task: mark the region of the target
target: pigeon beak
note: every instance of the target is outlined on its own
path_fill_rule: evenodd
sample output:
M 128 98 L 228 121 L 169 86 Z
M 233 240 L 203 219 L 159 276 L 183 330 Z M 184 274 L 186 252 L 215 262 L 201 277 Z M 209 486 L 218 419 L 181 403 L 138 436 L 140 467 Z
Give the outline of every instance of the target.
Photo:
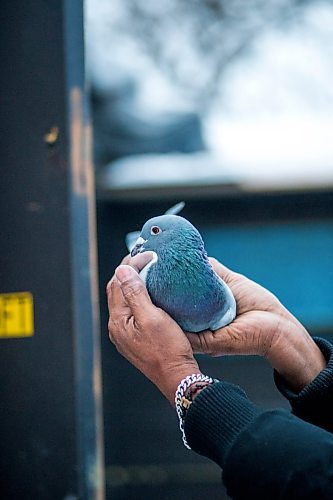
M 136 242 L 135 245 L 131 251 L 131 256 L 133 257 L 139 253 L 140 253 L 143 248 L 143 244 L 148 240 L 145 240 L 141 237 L 139 237 Z

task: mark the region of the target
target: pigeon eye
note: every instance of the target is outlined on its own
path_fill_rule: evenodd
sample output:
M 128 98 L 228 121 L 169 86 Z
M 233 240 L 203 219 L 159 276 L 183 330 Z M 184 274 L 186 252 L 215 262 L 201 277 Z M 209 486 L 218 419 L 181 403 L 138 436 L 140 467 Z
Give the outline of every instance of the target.
M 160 233 L 161 231 L 161 229 L 157 226 L 152 226 L 151 229 L 151 231 L 150 231 L 152 235 L 156 235 Z

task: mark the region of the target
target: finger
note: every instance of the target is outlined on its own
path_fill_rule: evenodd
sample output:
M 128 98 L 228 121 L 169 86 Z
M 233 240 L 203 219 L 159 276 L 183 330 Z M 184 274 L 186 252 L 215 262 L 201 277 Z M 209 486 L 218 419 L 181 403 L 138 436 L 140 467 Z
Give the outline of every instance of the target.
M 110 292 L 111 294 L 111 283 L 116 279 L 115 274 L 114 274 L 107 284 L 106 289 L 107 296 Z M 122 260 L 120 265 L 127 265 L 129 262 L 131 258 L 130 254 L 127 254 Z
M 128 262 L 125 263 L 129 265 L 139 273 L 153 258 L 154 256 L 153 252 L 151 252 L 147 251 L 147 252 L 140 253 L 130 258 Z
M 209 257 L 209 260 L 215 272 L 222 278 L 225 283 L 228 283 L 234 280 L 237 275 L 237 274 L 222 264 L 216 259 L 212 257 Z
M 211 356 L 218 356 L 230 354 L 249 354 L 253 349 L 248 345 L 250 340 L 252 340 L 252 335 L 247 335 L 243 324 L 236 319 L 232 324 L 215 331 L 207 330 L 197 333 L 187 333 L 186 335 L 192 347 L 194 353 L 200 353 L 207 354 Z
M 261 348 L 261 334 L 257 319 L 253 315 L 252 313 L 245 313 L 230 324 L 214 332 L 213 333 L 213 344 L 211 352 L 212 356 L 227 355 L 253 355 L 260 354 Z
M 107 297 L 109 314 L 112 321 L 117 321 L 118 318 L 125 317 L 125 318 L 130 316 L 131 312 L 130 308 L 127 303 L 122 292 L 120 284 L 115 275 L 109 282 L 107 286 Z
M 191 345 L 192 349 L 195 354 L 202 353 L 206 353 L 208 352 L 203 349 L 202 341 L 201 343 L 202 335 L 200 338 L 199 334 L 195 333 L 184 332 L 187 337 Z
M 197 354 L 200 353 L 207 354 L 213 356 L 218 356 L 224 354 L 228 354 L 231 346 L 230 339 L 227 332 L 222 332 L 222 328 L 219 332 L 219 336 L 217 333 L 210 330 L 206 330 L 195 334 L 191 333 L 185 333 L 191 345 L 193 352 Z
M 111 283 L 115 280 L 117 279 L 114 274 L 107 284 L 106 289 L 107 296 L 110 292 L 111 294 Z M 128 265 L 131 259 L 131 255 L 129 254 L 127 254 L 122 260 L 120 264 L 121 265 Z
M 185 333 L 191 345 L 193 352 L 197 354 L 200 353 L 216 356 L 240 353 L 241 350 L 235 341 L 235 337 L 229 334 L 228 327 L 225 327 L 215 332 L 208 330 L 200 332 L 196 334 L 190 333 Z
M 129 254 L 127 255 L 122 259 L 121 264 L 122 265 L 127 265 L 131 259 L 131 255 Z
M 120 284 L 120 287 L 125 301 L 137 321 L 145 320 L 150 317 L 151 309 L 153 305 L 146 288 L 143 282 L 136 271 L 128 265 L 121 265 L 116 270 L 115 274 Z
M 271 336 L 269 332 L 276 330 L 276 320 L 272 314 L 267 319 L 267 314 L 260 312 L 255 313 L 250 312 L 236 318 L 231 324 L 213 332 L 208 330 L 196 334 L 187 334 L 193 350 L 198 353 L 205 353 L 213 356 L 228 355 L 238 355 L 261 354 L 266 344 L 264 340 Z M 260 325 L 264 325 L 265 335 L 261 330 Z M 194 335 L 198 337 L 194 339 Z

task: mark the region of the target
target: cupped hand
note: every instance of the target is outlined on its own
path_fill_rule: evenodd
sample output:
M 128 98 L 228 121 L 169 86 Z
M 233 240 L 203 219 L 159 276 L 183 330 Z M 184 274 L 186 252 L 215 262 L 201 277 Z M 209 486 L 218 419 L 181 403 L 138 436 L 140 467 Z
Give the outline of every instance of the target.
M 258 354 L 266 357 L 271 364 L 286 380 L 292 389 L 300 390 L 312 380 L 326 365 L 323 355 L 308 333 L 298 320 L 284 307 L 274 295 L 264 288 L 240 274 L 233 272 L 214 259 L 210 259 L 212 265 L 217 274 L 227 283 L 234 295 L 237 305 L 237 316 L 232 323 L 216 331 L 205 331 L 198 334 L 186 333 L 194 352 L 208 354 L 214 356 L 229 354 Z
M 109 313 L 109 336 L 119 352 L 154 383 L 172 404 L 174 403 L 175 392 L 180 381 L 187 376 L 200 371 L 189 342 L 184 333 L 174 320 L 162 310 L 154 306 L 151 301 L 145 286 L 138 273 L 152 258 L 151 252 L 146 252 L 133 258 L 126 257 L 121 265 L 116 269 L 115 274 L 107 286 L 107 293 Z

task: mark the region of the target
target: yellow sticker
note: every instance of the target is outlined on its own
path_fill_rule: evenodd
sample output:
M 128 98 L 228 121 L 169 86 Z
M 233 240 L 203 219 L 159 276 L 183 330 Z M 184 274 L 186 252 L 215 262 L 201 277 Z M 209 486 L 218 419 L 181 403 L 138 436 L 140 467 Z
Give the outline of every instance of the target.
M 34 333 L 33 302 L 33 298 L 31 292 L 19 292 L 15 293 L 4 293 L 0 294 L 0 338 L 25 337 L 31 337 Z

